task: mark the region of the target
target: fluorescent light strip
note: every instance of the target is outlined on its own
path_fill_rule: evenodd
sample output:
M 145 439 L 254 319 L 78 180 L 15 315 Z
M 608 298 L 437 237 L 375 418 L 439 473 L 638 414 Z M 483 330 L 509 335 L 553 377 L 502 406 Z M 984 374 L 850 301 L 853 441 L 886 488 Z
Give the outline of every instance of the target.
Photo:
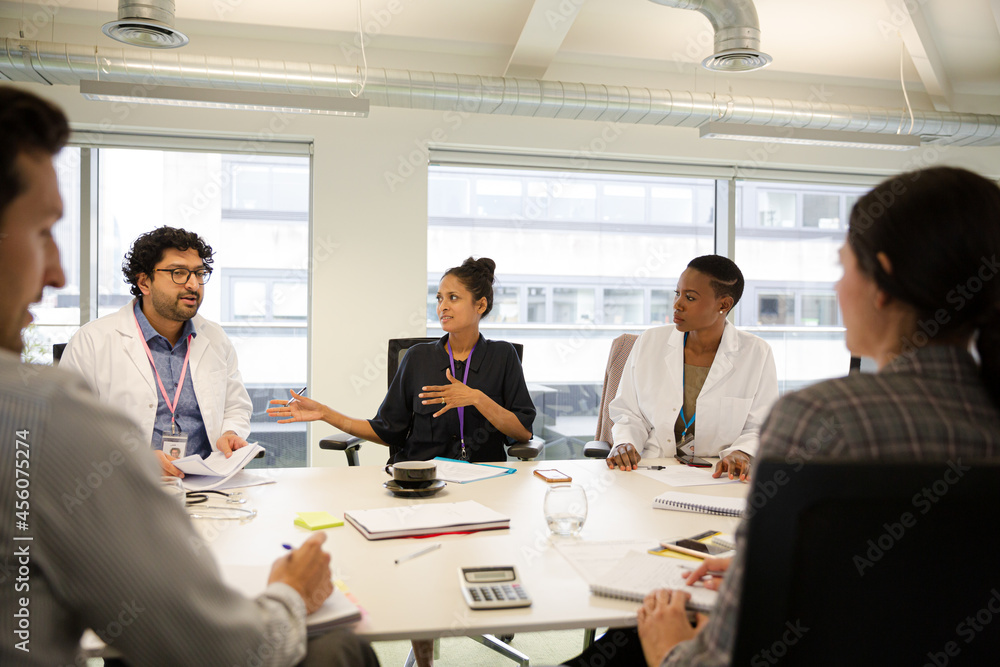
M 915 135 L 882 134 L 848 131 L 817 130 L 784 126 L 778 127 L 717 122 L 709 122 L 700 126 L 700 138 L 719 139 L 801 145 L 842 147 L 900 151 L 911 150 L 920 147 L 920 137 Z
M 190 87 L 132 84 L 98 81 L 80 81 L 80 92 L 87 100 L 110 101 L 205 108 L 363 117 L 367 117 L 369 112 L 369 100 L 361 98 L 224 90 Z

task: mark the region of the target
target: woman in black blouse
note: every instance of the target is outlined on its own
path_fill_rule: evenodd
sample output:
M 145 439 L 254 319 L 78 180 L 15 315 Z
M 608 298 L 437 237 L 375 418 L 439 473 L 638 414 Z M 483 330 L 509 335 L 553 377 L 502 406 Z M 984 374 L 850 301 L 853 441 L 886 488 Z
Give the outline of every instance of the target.
M 374 420 L 354 419 L 292 391 L 295 402 L 271 401 L 281 406 L 267 409 L 270 416 L 286 417 L 278 423 L 322 420 L 346 433 L 390 447 L 390 461 L 427 460 L 438 456 L 475 461 L 506 461 L 505 444 L 530 440 L 535 413 L 515 349 L 509 342 L 486 340 L 479 332 L 479 321 L 492 310 L 495 263 L 489 258 L 469 258 L 461 266 L 447 270 L 439 284 L 437 314 L 446 335 L 436 342 L 416 345 L 406 353 Z

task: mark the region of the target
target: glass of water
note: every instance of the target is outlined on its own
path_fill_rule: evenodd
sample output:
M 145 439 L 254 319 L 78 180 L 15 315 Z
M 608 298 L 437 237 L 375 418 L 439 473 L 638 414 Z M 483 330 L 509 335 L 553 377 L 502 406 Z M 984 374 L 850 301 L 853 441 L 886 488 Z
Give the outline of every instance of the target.
M 582 486 L 567 484 L 561 484 L 547 488 L 543 506 L 545 518 L 550 531 L 556 535 L 567 536 L 577 535 L 581 530 L 586 520 L 588 512 L 588 505 L 585 491 Z

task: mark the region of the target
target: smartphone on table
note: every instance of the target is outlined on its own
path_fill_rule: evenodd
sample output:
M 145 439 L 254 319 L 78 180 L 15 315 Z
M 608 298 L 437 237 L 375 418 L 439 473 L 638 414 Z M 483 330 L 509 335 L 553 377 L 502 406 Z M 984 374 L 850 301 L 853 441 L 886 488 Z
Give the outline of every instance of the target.
M 561 482 L 563 483 L 572 482 L 572 477 L 554 469 L 537 469 L 533 471 L 534 475 L 539 477 L 545 481 L 551 483 Z
M 726 558 L 734 555 L 734 551 L 710 542 L 713 536 L 721 534 L 717 531 L 707 531 L 691 537 L 661 542 L 661 546 L 665 549 L 704 559 L 710 557 Z
M 713 468 L 713 463 L 705 459 L 686 454 L 676 454 L 675 458 L 681 463 L 688 466 L 702 468 Z

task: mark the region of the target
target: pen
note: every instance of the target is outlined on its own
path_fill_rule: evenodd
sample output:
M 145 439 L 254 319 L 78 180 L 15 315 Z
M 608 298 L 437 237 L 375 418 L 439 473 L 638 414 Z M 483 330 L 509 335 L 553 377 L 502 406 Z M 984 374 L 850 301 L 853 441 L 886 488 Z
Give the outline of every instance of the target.
M 296 393 L 300 395 L 303 395 L 307 388 L 305 385 L 302 389 L 297 392 Z M 297 401 L 297 399 L 293 397 L 286 403 L 286 407 L 292 403 Z
M 421 550 L 402 557 L 395 560 L 395 564 L 399 564 L 406 561 L 431 552 L 441 547 L 441 543 L 435 543 Z
M 292 545 L 285 543 L 281 545 L 283 546 L 282 547 L 287 550 L 294 550 L 294 548 Z
M 660 470 L 665 469 L 666 466 L 656 465 L 639 465 L 638 468 L 643 469 L 656 470 Z

